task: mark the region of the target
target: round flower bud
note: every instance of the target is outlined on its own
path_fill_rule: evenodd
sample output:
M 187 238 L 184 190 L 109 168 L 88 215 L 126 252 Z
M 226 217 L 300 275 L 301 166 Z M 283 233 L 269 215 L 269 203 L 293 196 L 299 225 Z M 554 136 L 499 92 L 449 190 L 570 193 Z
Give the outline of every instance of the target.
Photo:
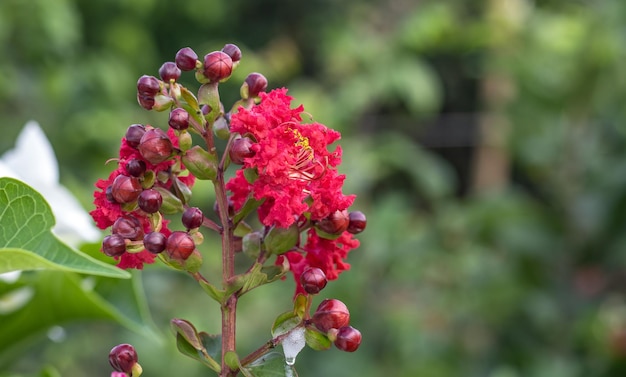
M 195 244 L 192 238 L 188 233 L 180 231 L 174 231 L 168 238 L 166 244 L 166 249 L 171 258 L 185 260 L 192 254 L 195 248 Z
M 142 137 L 138 149 L 143 158 L 153 164 L 158 164 L 168 159 L 171 155 L 173 151 L 173 146 L 171 141 L 165 132 L 158 128 L 154 128 L 146 131 Z
M 303 272 L 300 278 L 300 282 L 305 291 L 310 294 L 316 294 L 320 292 L 326 285 L 328 281 L 324 272 L 320 268 L 312 267 L 307 267 Z
M 109 354 L 109 360 L 110 364 L 116 371 L 125 373 L 131 375 L 133 371 L 133 367 L 138 362 L 138 356 L 135 349 L 132 345 L 128 344 L 121 344 L 116 346 L 112 349 Z
M 145 235 L 143 241 L 144 247 L 150 252 L 154 254 L 158 254 L 165 250 L 167 241 L 167 237 L 163 233 L 157 232 L 152 232 Z
M 112 233 L 120 236 L 125 239 L 129 239 L 134 241 L 142 238 L 144 234 L 143 228 L 140 221 L 135 217 L 131 215 L 124 215 L 115 221 L 112 227 Z
M 139 177 L 143 175 L 145 173 L 146 169 L 146 164 L 144 161 L 137 159 L 132 159 L 126 162 L 125 168 L 128 173 L 129 174 L 134 177 Z
M 347 210 L 340 211 L 338 210 L 333 213 L 327 217 L 323 219 L 318 221 L 316 225 L 319 229 L 329 234 L 340 234 L 348 229 L 349 223 L 349 216 Z
M 349 224 L 347 230 L 349 233 L 356 234 L 361 233 L 366 227 L 367 223 L 366 216 L 360 211 L 354 211 L 349 213 Z
M 225 53 L 231 57 L 233 63 L 240 61 L 242 55 L 241 51 L 239 47 L 233 44 L 226 44 L 222 49 L 221 51 Z
M 175 108 L 170 112 L 169 119 L 168 123 L 170 127 L 176 130 L 186 130 L 189 126 L 189 113 L 185 109 L 181 108 Z
M 104 254 L 108 256 L 113 257 L 119 256 L 126 252 L 126 245 L 124 237 L 116 234 L 109 235 L 104 238 L 102 244 L 102 250 Z
M 152 110 L 154 107 L 156 103 L 155 97 L 147 95 L 137 94 L 137 100 L 141 107 L 147 110 Z
M 229 151 L 229 156 L 232 162 L 240 165 L 244 163 L 244 158 L 254 157 L 255 152 L 249 148 L 252 146 L 252 140 L 247 137 L 240 137 L 233 140 L 231 147 Z
M 338 329 L 334 343 L 337 348 L 343 351 L 349 352 L 353 352 L 357 350 L 361 342 L 362 336 L 359 330 L 356 329 L 351 326 L 345 326 Z
M 225 53 L 221 51 L 215 51 L 208 54 L 204 56 L 204 68 L 203 75 L 213 82 L 222 80 L 229 77 L 232 72 L 233 62 L 230 56 Z
M 112 185 L 108 185 L 105 191 L 106 198 L 109 202 L 113 203 L 117 203 L 112 193 Z
M 146 131 L 145 126 L 140 124 L 132 124 L 127 130 L 125 136 L 127 144 L 134 148 L 137 148 L 140 142 L 141 138 Z
M 268 86 L 268 82 L 264 75 L 254 72 L 248 75 L 245 80 L 245 84 L 247 84 L 248 88 L 248 93 L 250 97 L 257 97 L 261 92 L 265 92 Z
M 137 85 L 137 91 L 139 95 L 149 97 L 153 97 L 159 92 L 160 88 L 159 81 L 153 76 L 144 75 L 139 78 Z
M 147 189 L 140 194 L 138 198 L 138 205 L 144 212 L 149 213 L 154 213 L 158 212 L 162 204 L 163 200 L 161 195 L 158 190 L 152 189 Z
M 336 299 L 326 299 L 321 302 L 312 318 L 312 322 L 318 329 L 324 333 L 326 333 L 331 329 L 337 329 L 349 325 L 350 315 L 348 309 L 344 303 Z
M 188 229 L 193 229 L 198 228 L 202 225 L 203 219 L 203 213 L 199 208 L 195 207 L 191 207 L 186 209 L 183 213 L 182 218 L 182 224 Z
M 189 47 L 186 47 L 179 50 L 176 55 L 175 60 L 176 65 L 183 71 L 189 71 L 195 69 L 198 58 L 197 54 Z
M 111 192 L 112 196 L 116 202 L 121 204 L 134 202 L 138 197 L 142 191 L 142 187 L 140 182 L 137 178 L 124 175 L 118 175 L 114 180 L 112 186 Z
M 181 73 L 181 69 L 173 62 L 166 62 L 162 64 L 159 70 L 159 74 L 162 80 L 166 82 L 177 81 L 180 77 Z

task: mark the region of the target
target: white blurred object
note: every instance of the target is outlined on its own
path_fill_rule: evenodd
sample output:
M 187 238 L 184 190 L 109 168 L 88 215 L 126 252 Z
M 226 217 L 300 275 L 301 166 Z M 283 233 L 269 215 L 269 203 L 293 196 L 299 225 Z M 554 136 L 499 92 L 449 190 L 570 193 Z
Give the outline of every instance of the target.
M 0 159 L 0 177 L 11 177 L 21 180 L 39 192 L 50 205 L 56 220 L 56 224 L 52 230 L 59 238 L 69 245 L 75 247 L 84 242 L 97 242 L 101 237 L 100 231 L 93 225 L 93 220 L 70 191 L 59 183 L 59 174 L 58 163 L 51 145 L 37 122 L 29 121 L 24 127 L 17 139 L 15 148 L 6 152 Z

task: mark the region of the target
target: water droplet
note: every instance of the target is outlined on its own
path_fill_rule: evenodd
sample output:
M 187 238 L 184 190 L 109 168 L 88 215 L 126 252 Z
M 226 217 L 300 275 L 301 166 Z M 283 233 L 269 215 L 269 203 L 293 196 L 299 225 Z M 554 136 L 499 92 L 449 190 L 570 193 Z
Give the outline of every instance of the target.
M 294 357 L 287 357 L 285 360 L 287 365 L 292 366 L 296 363 L 295 362 L 296 358 Z
M 282 344 L 286 362 L 287 366 L 292 366 L 295 364 L 295 360 L 298 354 L 304 347 L 306 343 L 304 333 L 305 335 L 305 329 L 301 326 L 290 331 L 284 339 L 283 338 Z

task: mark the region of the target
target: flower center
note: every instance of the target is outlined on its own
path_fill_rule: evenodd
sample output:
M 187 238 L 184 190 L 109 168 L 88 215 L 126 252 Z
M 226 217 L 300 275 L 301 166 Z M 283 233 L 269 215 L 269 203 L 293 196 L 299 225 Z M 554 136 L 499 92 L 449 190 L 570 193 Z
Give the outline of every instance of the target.
M 298 151 L 296 155 L 296 160 L 294 164 L 290 166 L 290 178 L 305 181 L 311 181 L 319 179 L 324 175 L 326 165 L 315 159 L 314 149 L 310 145 L 308 138 L 304 136 L 296 129 L 289 128 L 296 138 L 295 146 L 298 147 Z

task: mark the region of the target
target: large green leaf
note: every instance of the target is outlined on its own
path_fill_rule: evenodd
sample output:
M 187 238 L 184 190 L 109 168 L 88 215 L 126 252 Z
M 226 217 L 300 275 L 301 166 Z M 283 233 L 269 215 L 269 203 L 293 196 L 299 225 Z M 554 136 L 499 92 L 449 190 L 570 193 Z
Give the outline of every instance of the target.
M 17 354 L 53 326 L 64 325 L 78 321 L 106 320 L 116 322 L 131 330 L 156 339 L 158 336 L 149 314 L 143 293 L 143 289 L 140 277 L 124 280 L 90 276 L 82 277 L 76 274 L 59 271 L 42 271 L 25 274 L 17 284 L 0 284 L 0 301 L 14 299 L 16 303 L 14 308 L 0 312 L 0 366 L 11 361 L 11 355 Z
M 120 278 L 126 278 L 130 277 L 129 273 L 83 254 L 73 249 L 59 240 L 51 231 L 55 223 L 53 215 L 49 206 L 41 195 L 33 189 L 22 182 L 11 178 L 0 178 L 0 273 L 18 270 L 26 270 L 47 269 L 78 272 L 89 274 Z

